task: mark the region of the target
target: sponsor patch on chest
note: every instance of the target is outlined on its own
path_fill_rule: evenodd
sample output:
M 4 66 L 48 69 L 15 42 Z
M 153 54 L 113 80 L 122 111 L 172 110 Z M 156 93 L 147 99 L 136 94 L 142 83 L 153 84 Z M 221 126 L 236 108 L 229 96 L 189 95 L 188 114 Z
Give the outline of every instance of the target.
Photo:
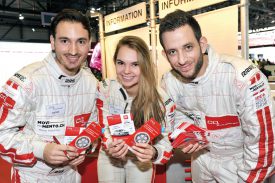
M 74 117 L 74 123 L 75 127 L 86 127 L 87 122 L 88 123 L 91 113 L 88 113 L 84 114 L 78 115 Z
M 66 125 L 64 121 L 65 120 L 59 119 L 61 120 L 55 119 L 57 120 L 46 120 L 40 119 L 42 120 L 37 120 L 36 123 L 35 130 L 37 134 L 44 135 L 64 135 L 65 131 L 65 127 Z
M 210 130 L 219 130 L 229 128 L 240 126 L 240 122 L 238 116 L 232 116 L 226 115 L 228 116 L 215 117 L 207 116 L 205 117 L 207 129 Z

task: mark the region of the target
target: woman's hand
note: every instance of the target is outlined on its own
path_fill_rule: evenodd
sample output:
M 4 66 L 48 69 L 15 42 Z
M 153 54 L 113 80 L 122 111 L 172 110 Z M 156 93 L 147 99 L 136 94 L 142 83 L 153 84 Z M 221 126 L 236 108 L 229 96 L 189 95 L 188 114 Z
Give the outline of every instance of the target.
M 107 151 L 112 157 L 117 158 L 124 158 L 128 151 L 128 147 L 123 140 L 114 140 L 114 141 L 110 143 L 108 149 L 107 147 Z
M 157 153 L 155 148 L 153 146 L 146 143 L 136 143 L 138 144 L 134 144 L 136 145 L 132 147 L 133 151 L 132 151 L 136 156 L 138 160 L 142 162 L 146 162 L 150 161 L 155 157 L 156 153 Z

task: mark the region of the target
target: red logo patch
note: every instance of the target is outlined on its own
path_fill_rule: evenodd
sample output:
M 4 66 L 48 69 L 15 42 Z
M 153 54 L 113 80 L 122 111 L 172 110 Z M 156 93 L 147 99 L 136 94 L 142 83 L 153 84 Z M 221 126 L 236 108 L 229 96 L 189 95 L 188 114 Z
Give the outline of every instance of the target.
M 86 113 L 88 114 L 82 114 L 74 117 L 74 121 L 75 127 L 86 127 L 86 123 L 87 124 L 90 117 L 91 113 Z
M 206 116 L 205 118 L 208 131 L 209 130 L 217 130 L 229 128 L 234 127 L 240 126 L 240 122 L 238 116 L 228 116 L 216 117 L 212 117 Z

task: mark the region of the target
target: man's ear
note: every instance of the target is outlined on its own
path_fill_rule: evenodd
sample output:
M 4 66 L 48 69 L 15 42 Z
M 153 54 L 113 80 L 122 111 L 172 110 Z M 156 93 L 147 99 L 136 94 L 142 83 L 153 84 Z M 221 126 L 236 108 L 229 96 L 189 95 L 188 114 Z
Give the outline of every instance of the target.
M 161 50 L 163 51 L 161 52 L 163 56 L 164 57 L 168 60 L 165 50 Z
M 50 38 L 51 48 L 53 52 L 55 50 L 54 39 L 53 35 L 50 35 Z
M 202 52 L 203 53 L 205 53 L 207 49 L 208 45 L 207 38 L 203 36 L 199 39 L 201 40 L 199 41 Z

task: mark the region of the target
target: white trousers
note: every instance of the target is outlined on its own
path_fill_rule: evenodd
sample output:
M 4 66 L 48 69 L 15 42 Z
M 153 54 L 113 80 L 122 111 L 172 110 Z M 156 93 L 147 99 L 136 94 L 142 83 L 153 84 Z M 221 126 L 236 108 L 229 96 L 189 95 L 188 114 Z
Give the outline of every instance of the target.
M 18 171 L 17 169 L 13 168 L 12 171 L 12 183 L 18 183 L 16 182 L 25 183 L 81 183 L 81 176 L 78 172 L 77 170 L 71 169 L 70 169 L 63 173 L 62 171 L 58 172 L 59 171 L 58 169 L 54 170 L 56 172 L 51 174 L 42 174 L 35 171 Z
M 133 157 L 127 157 L 127 155 L 125 160 L 117 159 L 109 157 L 103 150 L 100 150 L 98 160 L 98 166 L 97 164 L 98 172 L 98 177 L 99 183 L 108 183 L 112 182 L 113 183 L 151 183 L 154 178 L 154 167 L 151 162 L 142 163 L 135 158 Z
M 202 150 L 202 151 L 197 152 L 192 155 L 191 168 L 192 182 L 195 183 L 238 183 L 240 180 L 237 174 L 238 167 L 237 166 L 242 163 L 242 159 L 243 153 L 239 152 L 230 156 L 219 155 L 213 154 L 207 151 Z

